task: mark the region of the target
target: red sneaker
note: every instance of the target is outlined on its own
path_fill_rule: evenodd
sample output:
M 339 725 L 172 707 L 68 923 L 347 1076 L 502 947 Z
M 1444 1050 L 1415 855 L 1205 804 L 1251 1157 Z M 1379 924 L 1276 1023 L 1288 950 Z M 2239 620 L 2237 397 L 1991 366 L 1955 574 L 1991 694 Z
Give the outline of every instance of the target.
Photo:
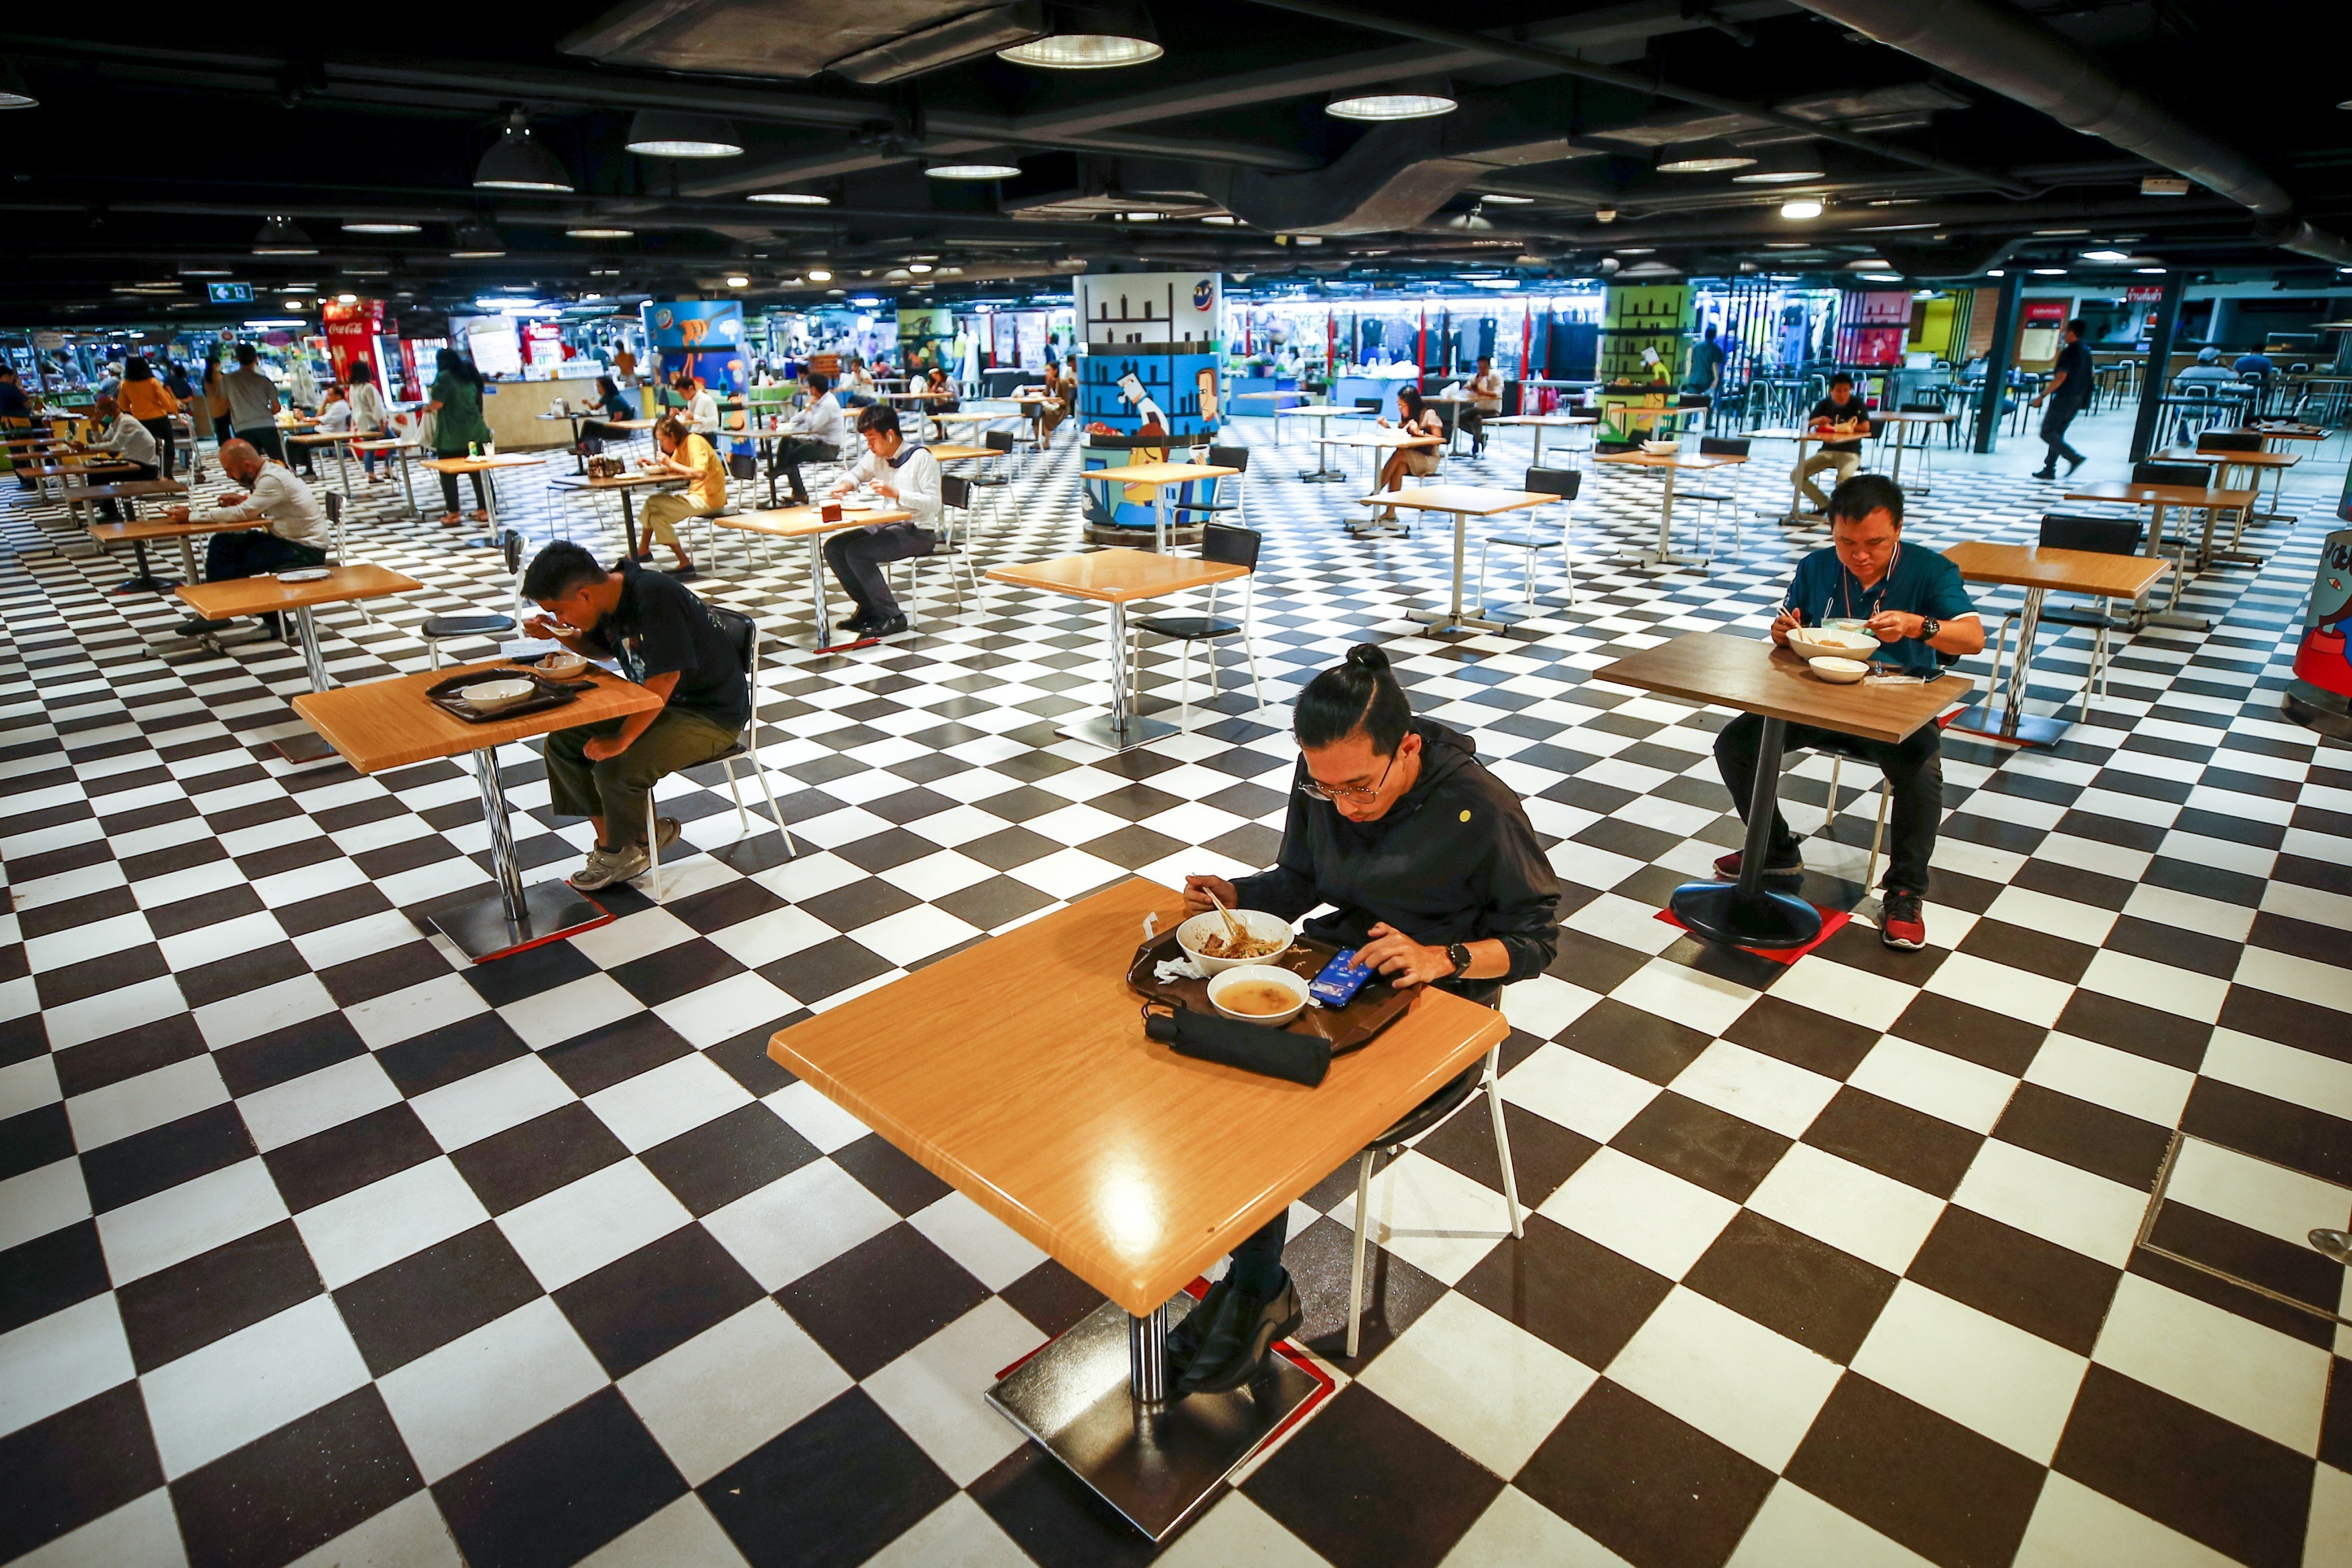
M 1800 852 L 1791 851 L 1786 855 L 1769 853 L 1764 873 L 1767 878 L 1801 878 L 1804 869 Z M 1734 851 L 1718 858 L 1714 863 L 1717 875 L 1725 881 L 1738 880 L 1744 860 L 1744 851 Z
M 1882 943 L 1890 949 L 1916 951 L 1924 947 L 1927 942 L 1922 910 L 1922 896 L 1915 893 L 1889 891 L 1883 895 L 1880 925 Z

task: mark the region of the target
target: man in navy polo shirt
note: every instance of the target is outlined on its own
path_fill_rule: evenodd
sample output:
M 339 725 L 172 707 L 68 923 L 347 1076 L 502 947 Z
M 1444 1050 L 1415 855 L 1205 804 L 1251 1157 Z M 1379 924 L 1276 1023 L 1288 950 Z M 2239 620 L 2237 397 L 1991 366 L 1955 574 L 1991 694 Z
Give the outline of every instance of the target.
M 1902 542 L 1903 497 L 1897 486 L 1883 476 L 1865 474 L 1839 484 L 1827 507 L 1834 542 L 1801 561 L 1769 636 L 1783 647 L 1792 627 L 1821 626 L 1831 618 L 1865 619 L 1881 644 L 1875 661 L 1932 679 L 1945 663 L 1981 651 L 1986 637 L 1957 568 L 1939 552 Z M 1825 750 L 1867 762 L 1881 770 L 1891 789 L 1890 843 L 1879 926 L 1885 945 L 1911 951 L 1926 944 L 1922 907 L 1941 813 L 1940 727 L 1929 721 L 1900 743 L 1890 744 L 1808 726 L 1787 726 L 1785 747 Z M 1724 727 L 1714 749 L 1719 770 L 1743 821 L 1748 810 L 1763 720 L 1745 713 Z M 1765 876 L 1792 878 L 1801 876 L 1801 843 L 1776 811 Z M 1743 855 L 1736 850 L 1715 862 L 1726 880 L 1738 877 Z

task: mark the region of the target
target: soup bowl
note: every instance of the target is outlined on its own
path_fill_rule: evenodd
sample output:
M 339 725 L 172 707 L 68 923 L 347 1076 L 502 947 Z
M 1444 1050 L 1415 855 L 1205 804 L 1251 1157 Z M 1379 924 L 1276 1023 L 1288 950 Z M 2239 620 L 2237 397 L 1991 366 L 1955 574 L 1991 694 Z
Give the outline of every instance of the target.
M 1280 1027 L 1297 1016 L 1307 1002 L 1307 981 L 1289 971 L 1261 963 L 1247 963 L 1223 970 L 1209 981 L 1208 994 L 1211 1002 L 1222 1016 L 1254 1025 Z

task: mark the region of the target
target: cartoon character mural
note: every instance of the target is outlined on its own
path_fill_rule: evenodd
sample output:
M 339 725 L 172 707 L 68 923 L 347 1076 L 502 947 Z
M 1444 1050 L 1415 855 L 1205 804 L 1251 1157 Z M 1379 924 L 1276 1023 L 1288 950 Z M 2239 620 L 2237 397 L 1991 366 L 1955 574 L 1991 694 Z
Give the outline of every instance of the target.
M 1164 410 L 1151 396 L 1137 375 L 1130 372 L 1121 376 L 1117 384 L 1121 399 L 1133 408 L 1139 423 L 1134 434 L 1137 437 L 1168 437 L 1170 424 Z M 1149 484 L 1122 486 L 1124 497 L 1130 503 L 1150 508 L 1156 500 L 1157 488 Z M 1145 464 L 1166 460 L 1166 447 L 1139 447 L 1129 450 L 1129 464 Z
M 2352 734 L 2352 658 L 2347 658 L 2347 641 L 2352 639 L 2352 529 L 2332 531 L 2322 544 L 2318 571 L 2313 583 L 2302 640 L 2297 647 L 2285 707 L 2289 715 L 2332 734 Z

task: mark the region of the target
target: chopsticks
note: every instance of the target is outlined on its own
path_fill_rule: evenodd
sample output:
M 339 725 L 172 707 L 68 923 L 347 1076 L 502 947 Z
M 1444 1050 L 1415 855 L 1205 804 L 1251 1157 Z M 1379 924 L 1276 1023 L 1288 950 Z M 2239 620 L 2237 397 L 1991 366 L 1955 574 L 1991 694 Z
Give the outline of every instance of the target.
M 1237 944 L 1246 942 L 1246 931 L 1235 920 L 1232 912 L 1222 903 L 1213 891 L 1203 888 L 1211 901 L 1221 914 L 1229 940 Z

